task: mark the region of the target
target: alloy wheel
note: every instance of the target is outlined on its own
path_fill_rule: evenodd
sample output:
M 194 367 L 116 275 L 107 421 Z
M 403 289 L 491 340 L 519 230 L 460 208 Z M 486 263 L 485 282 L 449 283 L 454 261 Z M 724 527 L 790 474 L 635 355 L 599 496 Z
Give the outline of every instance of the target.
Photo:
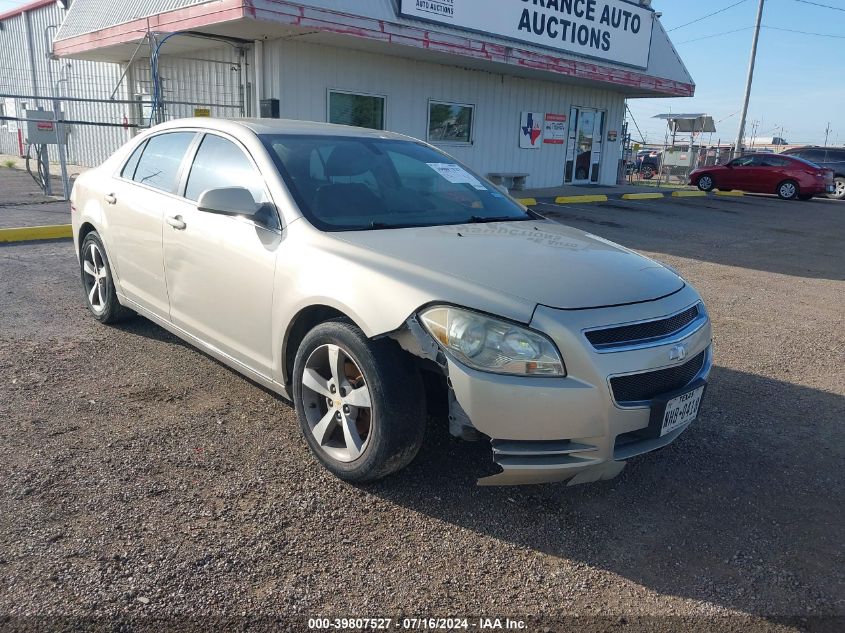
M 699 180 L 699 188 L 706 191 L 712 189 L 713 186 L 712 177 L 704 175 Z
M 340 462 L 353 462 L 363 454 L 370 440 L 372 428 L 372 409 L 370 392 L 358 363 L 338 345 L 326 344 L 315 349 L 307 359 L 302 378 L 302 405 L 309 428 L 317 444 L 327 455 Z
M 845 178 L 835 178 L 835 189 L 834 196 L 839 199 L 845 199 Z
M 83 275 L 85 290 L 89 304 L 94 313 L 99 315 L 105 311 L 108 292 L 107 285 L 108 281 L 107 270 L 102 253 L 96 243 L 91 242 L 83 254 Z
M 790 182 L 786 182 L 781 185 L 779 190 L 780 194 L 783 198 L 790 199 L 795 197 L 797 191 L 795 185 Z

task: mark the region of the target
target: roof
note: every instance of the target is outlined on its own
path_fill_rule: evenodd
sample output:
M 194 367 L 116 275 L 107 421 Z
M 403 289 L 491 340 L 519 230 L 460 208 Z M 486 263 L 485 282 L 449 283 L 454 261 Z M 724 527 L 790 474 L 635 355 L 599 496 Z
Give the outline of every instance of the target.
M 55 0 L 36 0 L 2 13 L 0 13 L 0 22 L 7 19 L 44 6 L 55 4 Z
M 150 131 L 185 128 L 201 128 L 234 133 L 239 128 L 245 128 L 259 135 L 268 134 L 338 136 L 361 138 L 400 140 L 416 140 L 411 137 L 393 132 L 326 123 L 288 119 L 246 118 L 228 119 L 209 117 L 197 117 L 172 120 L 153 127 Z

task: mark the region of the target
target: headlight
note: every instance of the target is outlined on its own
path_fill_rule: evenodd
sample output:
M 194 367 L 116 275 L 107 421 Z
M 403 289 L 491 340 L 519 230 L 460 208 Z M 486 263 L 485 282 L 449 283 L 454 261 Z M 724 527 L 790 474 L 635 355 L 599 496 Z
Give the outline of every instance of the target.
M 514 324 L 466 310 L 450 307 L 434 307 L 419 314 L 422 324 L 438 343 L 463 363 L 475 369 L 503 374 L 549 376 L 566 376 L 566 371 L 562 359 L 554 343 L 542 334 Z

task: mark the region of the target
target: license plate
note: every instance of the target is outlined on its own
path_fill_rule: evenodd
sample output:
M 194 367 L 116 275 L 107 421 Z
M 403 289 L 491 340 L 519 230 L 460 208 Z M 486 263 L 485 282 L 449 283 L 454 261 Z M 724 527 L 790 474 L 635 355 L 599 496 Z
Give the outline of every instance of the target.
M 665 408 L 660 433 L 661 437 L 693 421 L 697 418 L 701 401 L 706 387 L 703 385 L 693 390 L 678 396 L 668 401 Z

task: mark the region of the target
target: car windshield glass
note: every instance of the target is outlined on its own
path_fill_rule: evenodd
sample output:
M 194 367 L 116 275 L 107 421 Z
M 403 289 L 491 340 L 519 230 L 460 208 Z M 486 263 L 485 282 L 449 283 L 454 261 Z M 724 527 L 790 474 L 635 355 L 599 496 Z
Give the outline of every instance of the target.
M 448 156 L 423 144 L 409 141 L 359 137 L 343 137 L 319 135 L 262 135 L 262 139 L 307 220 L 322 230 L 331 231 L 379 229 L 530 219 L 525 210 L 497 189 Z

